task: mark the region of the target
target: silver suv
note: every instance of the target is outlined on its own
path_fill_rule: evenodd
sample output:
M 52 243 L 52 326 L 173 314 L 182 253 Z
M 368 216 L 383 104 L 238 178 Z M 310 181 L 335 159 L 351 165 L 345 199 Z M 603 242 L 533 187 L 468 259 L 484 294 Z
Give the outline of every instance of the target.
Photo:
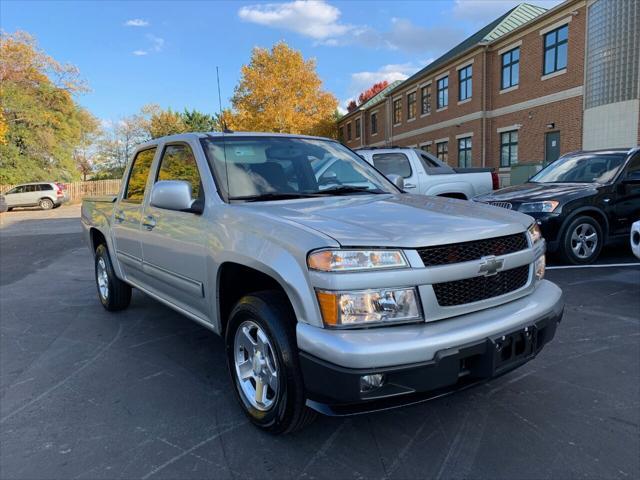
M 57 207 L 68 200 L 63 188 L 58 184 L 54 182 L 39 182 L 37 183 L 30 183 L 18 185 L 6 192 L 4 196 L 8 210 L 17 207 L 25 207 L 40 206 L 42 209 L 47 210 Z
M 462 200 L 402 193 L 402 177 L 393 177 L 395 184 L 360 157 L 334 140 L 302 136 L 228 132 L 178 135 L 156 139 L 140 146 L 126 171 L 119 196 L 84 199 L 81 217 L 87 243 L 93 253 L 98 299 L 107 310 L 114 311 L 128 307 L 133 286 L 225 338 L 229 371 L 239 402 L 251 421 L 267 431 L 282 433 L 299 428 L 312 419 L 314 411 L 335 415 L 382 409 L 427 399 L 506 373 L 534 358 L 553 337 L 563 309 L 562 292 L 555 284 L 543 279 L 545 242 L 530 215 Z M 322 161 L 336 162 L 335 174 L 325 180 L 317 178 L 312 165 Z

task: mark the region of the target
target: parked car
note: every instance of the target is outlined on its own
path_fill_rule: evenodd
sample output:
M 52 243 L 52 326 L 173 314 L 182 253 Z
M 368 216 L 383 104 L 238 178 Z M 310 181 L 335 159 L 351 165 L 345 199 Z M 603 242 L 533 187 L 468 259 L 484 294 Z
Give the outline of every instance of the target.
M 632 226 L 631 230 L 630 241 L 631 246 L 634 254 L 640 260 L 640 221 L 636 221 Z
M 57 183 L 51 182 L 37 182 L 18 185 L 7 191 L 4 195 L 8 210 L 18 207 L 22 207 L 39 206 L 45 210 L 58 207 L 68 199 L 63 190 Z
M 604 245 L 619 238 L 628 238 L 632 222 L 640 218 L 640 147 L 631 149 L 621 149 L 575 152 L 563 156 L 532 177 L 527 183 L 502 189 L 487 195 L 476 197 L 477 201 L 522 212 L 534 217 L 540 226 L 550 252 L 558 252 L 571 264 L 589 264 L 595 261 Z
M 280 434 L 308 424 L 316 411 L 331 415 L 371 411 L 429 399 L 503 374 L 533 359 L 553 337 L 563 312 L 562 291 L 544 278 L 545 243 L 535 222 L 527 215 L 456 199 L 405 194 L 355 153 L 333 140 L 306 136 L 240 133 L 178 135 L 156 139 L 139 146 L 126 171 L 119 195 L 85 200 L 80 213 L 85 239 L 94 256 L 95 276 L 99 301 L 110 312 L 129 306 L 132 286 L 224 337 L 229 371 L 239 403 L 251 421 L 263 429 Z M 333 158 L 350 166 L 336 171 L 337 186 L 320 188 L 311 164 Z
M 422 150 L 411 148 L 394 147 L 392 148 L 381 148 L 361 149 L 355 150 L 359 155 L 385 175 L 398 175 L 404 179 L 404 189 L 409 193 L 441 196 L 464 199 L 470 199 L 476 196 L 499 188 L 499 178 L 492 168 L 452 168 L 431 154 Z M 330 164 L 324 164 L 321 176 L 331 176 L 335 167 Z

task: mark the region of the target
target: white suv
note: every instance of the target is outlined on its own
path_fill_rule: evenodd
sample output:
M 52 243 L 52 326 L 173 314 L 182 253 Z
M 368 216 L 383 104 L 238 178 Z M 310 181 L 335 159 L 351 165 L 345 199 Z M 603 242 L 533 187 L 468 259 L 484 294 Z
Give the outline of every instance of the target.
M 51 209 L 59 206 L 67 200 L 64 190 L 59 184 L 52 182 L 44 183 L 31 183 L 18 185 L 8 191 L 4 195 L 8 210 L 17 207 L 39 206 L 45 210 Z

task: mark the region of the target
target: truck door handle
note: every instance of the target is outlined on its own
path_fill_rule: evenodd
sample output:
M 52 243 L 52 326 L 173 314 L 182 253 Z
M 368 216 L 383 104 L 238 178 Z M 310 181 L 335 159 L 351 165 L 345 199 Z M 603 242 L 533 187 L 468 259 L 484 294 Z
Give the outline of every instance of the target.
M 156 220 L 153 216 L 149 215 L 148 215 L 142 223 L 142 224 L 147 230 L 151 231 L 156 225 Z
M 411 189 L 416 188 L 416 185 L 411 183 L 405 183 L 404 186 L 405 189 Z
M 116 222 L 121 223 L 125 220 L 125 216 L 123 212 L 121 211 L 117 211 L 114 216 Z

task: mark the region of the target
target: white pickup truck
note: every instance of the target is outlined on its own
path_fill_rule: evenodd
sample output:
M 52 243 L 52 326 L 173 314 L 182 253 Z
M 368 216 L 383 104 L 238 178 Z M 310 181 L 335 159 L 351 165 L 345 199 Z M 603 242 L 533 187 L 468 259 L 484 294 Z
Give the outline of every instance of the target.
M 391 147 L 386 148 L 358 149 L 357 153 L 386 176 L 395 175 L 403 177 L 405 192 L 418 194 L 440 196 L 463 199 L 469 199 L 499 188 L 499 180 L 497 174 L 490 168 L 453 168 L 429 153 L 419 149 Z

